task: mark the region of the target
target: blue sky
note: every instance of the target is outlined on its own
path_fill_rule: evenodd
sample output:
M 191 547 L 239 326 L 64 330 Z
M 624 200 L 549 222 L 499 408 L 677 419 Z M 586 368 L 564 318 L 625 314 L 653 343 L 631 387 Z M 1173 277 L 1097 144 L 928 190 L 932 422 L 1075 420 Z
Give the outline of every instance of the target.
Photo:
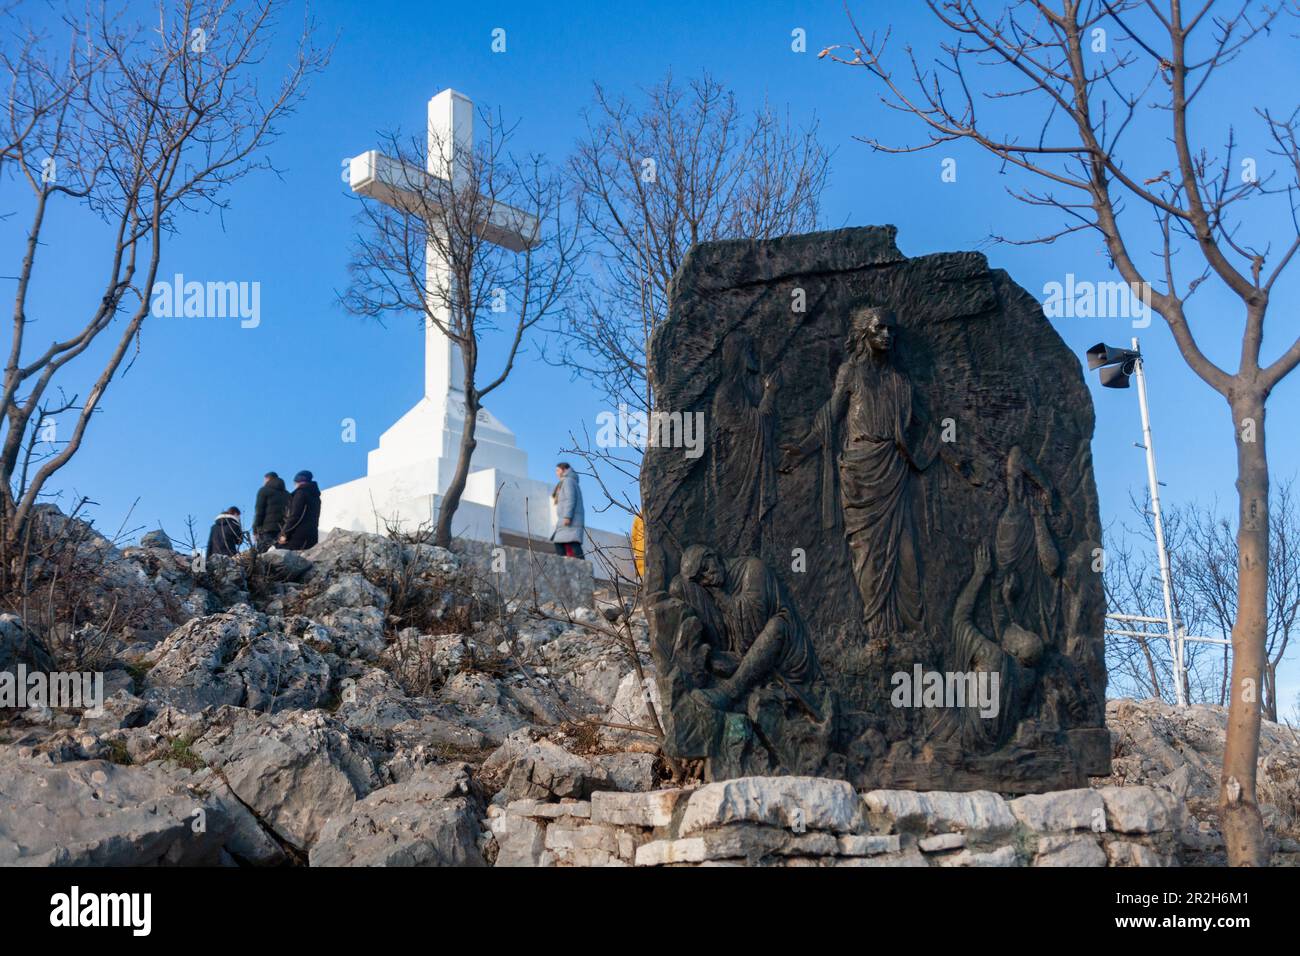
M 515 144 L 563 161 L 579 132 L 579 111 L 590 102 L 593 81 L 628 95 L 661 79 L 668 68 L 683 79 L 708 69 L 751 107 L 768 98 L 799 122 L 817 115 L 824 143 L 835 150 L 823 211 L 827 226 L 895 223 L 900 247 L 907 255 L 976 248 L 992 230 L 1026 236 L 1057 226 L 1050 213 L 1024 208 L 1007 195 L 997 165 L 965 146 L 910 156 L 875 154 L 854 135 L 914 140 L 916 127 L 882 108 L 865 74 L 815 58 L 821 47 L 852 37 L 840 2 L 725 4 L 659 2 L 620 7 L 595 2 L 539 3 L 346 2 L 322 0 L 312 6 L 322 40 L 336 42 L 333 58 L 270 153 L 282 175 L 261 175 L 237 184 L 223 216 L 193 216 L 166 250 L 161 276 L 261 282 L 261 325 L 250 330 L 229 319 L 160 319 L 147 323 L 135 367 L 114 385 L 81 453 L 59 478 L 62 489 L 94 498 L 100 527 L 115 530 L 138 497 L 130 526 L 163 527 L 178 537 L 189 514 L 204 532 L 213 515 L 231 503 L 250 510 L 263 471 L 311 468 L 323 486 L 360 476 L 380 433 L 419 398 L 422 343 L 416 323 L 365 324 L 339 309 L 355 203 L 340 180 L 340 160 L 377 145 L 380 130 L 421 130 L 427 98 L 448 85 L 520 121 Z M 1233 507 L 1235 463 L 1227 405 L 1186 369 L 1158 317 L 1143 336 L 1161 473 L 1168 503 L 1214 499 Z M 533 477 L 545 479 L 571 428 L 592 423 L 601 406 L 593 389 L 537 359 L 533 349 L 489 405 L 530 452 Z M 80 209 L 57 210 L 37 277 L 36 310 L 51 330 L 75 323 L 92 299 L 104 238 Z M 1093 386 L 1099 427 L 1094 453 L 1104 519 L 1128 518 L 1128 494 L 1145 483 L 1135 392 L 1104 391 Z M 1086 237 L 1045 246 L 984 248 L 991 261 L 1036 295 L 1069 272 L 1096 282 L 1114 279 L 1095 240 Z M 1224 88 L 1292 92 L 1299 77 L 1295 48 L 1270 41 L 1225 75 Z M 1241 310 L 1208 286 L 1191 311 L 1208 353 L 1231 370 L 1237 365 Z M 1270 399 L 1269 455 L 1276 480 L 1300 471 L 1294 423 L 1300 410 L 1300 375 L 1292 375 Z M 863 0 L 852 7 L 863 26 L 893 25 L 896 36 L 929 50 L 938 36 L 921 4 Z M 1247 107 L 1234 96 L 1204 102 L 1193 126 L 1218 136 L 1235 122 L 1245 150 L 1269 162 Z M 1122 345 L 1134 332 L 1125 319 L 1059 319 L 1055 327 L 1078 354 L 1101 338 Z M 1297 332 L 1295 279 L 1275 292 L 1265 357 L 1277 355 Z M 0 252 L 13 264 L 24 226 L 21 216 L 3 222 Z M 942 156 L 958 159 L 957 182 L 940 182 Z M 1284 706 L 1300 686 L 1294 664 L 1286 670 Z M 808 53 L 791 52 L 791 30 L 806 29 Z M 491 52 L 492 29 L 506 29 L 507 52 Z M 344 418 L 357 420 L 357 442 L 340 441 Z M 0 204 L 10 210 L 16 183 L 0 183 Z

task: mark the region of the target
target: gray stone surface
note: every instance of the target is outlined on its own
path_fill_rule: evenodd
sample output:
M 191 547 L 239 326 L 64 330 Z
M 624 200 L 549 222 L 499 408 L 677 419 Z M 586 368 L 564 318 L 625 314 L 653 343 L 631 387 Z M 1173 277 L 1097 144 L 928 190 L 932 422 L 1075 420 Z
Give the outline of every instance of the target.
M 533 741 L 524 732 L 510 737 L 500 749 L 488 758 L 483 767 L 485 773 L 503 776 L 505 781 L 503 789 L 508 799 L 585 797 L 591 794 L 594 774 L 593 767 L 587 760 L 569 753 L 548 740 Z
M 1139 843 L 1115 840 L 1106 843 L 1105 849 L 1108 865 L 1114 867 L 1162 867 L 1168 865 L 1163 855 L 1151 848 Z
M 1100 832 L 1105 829 L 1106 814 L 1102 798 L 1098 791 L 1090 789 L 1075 789 L 1047 794 L 1023 796 L 1010 802 L 1010 808 L 1015 817 L 1029 829 L 1040 832 L 1050 832 L 1087 829 Z
M 261 554 L 259 559 L 265 572 L 275 581 L 296 582 L 302 580 L 312 568 L 312 563 L 301 552 L 273 547 Z
M 865 805 L 873 823 L 897 827 L 900 831 L 921 834 L 932 833 L 961 832 L 980 837 L 993 836 L 1009 833 L 1015 828 L 1016 821 L 1006 801 L 998 794 L 978 791 L 968 793 L 903 791 L 899 790 L 875 790 L 862 795 Z
M 311 866 L 479 866 L 486 865 L 478 846 L 483 801 L 471 779 L 469 766 L 462 763 L 426 767 L 407 780 L 375 791 L 326 823 L 310 853 Z
M 52 765 L 47 760 L 24 758 L 8 749 L 0 750 L 0 865 L 57 866 L 217 865 L 223 862 L 223 846 L 234 827 L 219 802 L 203 792 L 182 786 L 156 767 L 124 767 L 98 760 Z
M 454 552 L 492 585 L 503 600 L 529 606 L 555 603 L 571 610 L 579 607 L 590 608 L 593 602 L 594 581 L 591 563 L 562 557 L 540 547 L 529 549 L 460 539 L 455 542 Z
M 328 696 L 331 676 L 327 662 L 312 646 L 283 632 L 283 623 L 241 604 L 222 614 L 194 619 L 172 632 L 160 645 L 144 657 L 151 666 L 147 676 L 148 696 L 156 702 L 163 701 L 191 710 L 226 704 L 271 712 L 319 706 Z
M 1049 834 L 1038 837 L 1037 851 L 1032 865 L 1036 867 L 1103 867 L 1107 865 L 1107 856 L 1099 844 L 1097 838 L 1091 835 L 1075 835 Z
M 1147 787 L 1115 787 L 1111 786 L 1096 791 L 1104 802 L 1108 829 L 1121 833 L 1146 833 L 1179 828 L 1182 818 L 1179 801 L 1173 794 L 1159 789 Z
M 24 626 L 20 617 L 14 614 L 5 613 L 0 615 L 0 670 L 16 675 L 18 665 L 22 664 L 30 671 L 49 671 L 54 669 L 54 660 L 49 649 L 43 641 Z
M 190 746 L 207 765 L 221 774 L 241 802 L 286 841 L 304 852 L 310 848 L 329 819 L 351 809 L 354 803 L 372 790 L 378 780 L 368 748 L 348 734 L 343 725 L 318 711 L 281 713 L 265 716 L 230 708 Z
M 838 837 L 839 853 L 844 856 L 871 856 L 882 853 L 898 853 L 901 848 L 901 837 L 897 834 L 849 834 Z
M 141 548 L 151 548 L 172 551 L 173 547 L 169 536 L 163 530 L 157 529 L 145 533 L 140 537 L 139 544 Z
M 99 732 L 105 732 L 134 726 L 142 720 L 146 712 L 146 702 L 125 690 L 119 690 L 105 698 L 99 713 L 95 713 L 89 710 L 83 712 L 80 722 L 81 729 Z
M 691 793 L 678 833 L 684 837 L 709 828 L 738 822 L 756 822 L 800 832 L 815 829 L 847 834 L 861 828 L 863 817 L 858 795 L 848 783 L 829 779 L 801 777 L 737 778 L 704 786 Z
M 964 849 L 959 852 L 937 860 L 938 865 L 952 867 L 1012 867 L 1022 865 L 1014 846 L 1003 846 L 991 851 L 976 851 L 969 849 Z
M 947 833 L 922 838 L 918 842 L 919 849 L 926 853 L 935 853 L 964 848 L 967 837 L 960 833 Z
M 624 793 L 609 791 L 592 793 L 590 806 L 593 821 L 617 825 L 629 825 L 651 828 L 668 826 L 672 820 L 674 810 L 680 798 L 689 792 L 682 790 L 662 790 L 648 793 Z
M 676 840 L 653 841 L 638 848 L 636 858 L 637 865 L 660 865 L 677 862 L 703 862 L 708 860 L 741 859 L 756 865 L 769 857 L 818 857 L 835 856 L 840 852 L 835 834 L 819 831 L 795 832 L 750 824 L 733 824 Z
M 545 846 L 546 828 L 534 819 L 521 815 L 502 813 L 494 819 L 492 828 L 498 847 L 498 854 L 494 865 L 500 867 L 534 867 L 543 865 L 546 853 Z

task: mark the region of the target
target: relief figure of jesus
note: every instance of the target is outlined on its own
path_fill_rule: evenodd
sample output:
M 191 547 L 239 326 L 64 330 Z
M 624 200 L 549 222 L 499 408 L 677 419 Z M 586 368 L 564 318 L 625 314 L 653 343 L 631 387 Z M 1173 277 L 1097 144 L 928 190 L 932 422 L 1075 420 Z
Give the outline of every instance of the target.
M 911 439 L 914 412 L 912 384 L 892 360 L 896 324 L 893 314 L 884 308 L 864 307 L 853 312 L 848 355 L 838 369 L 832 394 L 801 443 L 786 448 L 782 470 L 787 470 L 819 448 L 823 456 L 821 495 L 824 527 L 833 527 L 837 498 L 863 609 L 863 622 L 870 637 L 886 637 L 903 630 L 918 630 L 922 623 L 921 561 L 917 531 L 916 476 L 934 460 L 933 445 Z

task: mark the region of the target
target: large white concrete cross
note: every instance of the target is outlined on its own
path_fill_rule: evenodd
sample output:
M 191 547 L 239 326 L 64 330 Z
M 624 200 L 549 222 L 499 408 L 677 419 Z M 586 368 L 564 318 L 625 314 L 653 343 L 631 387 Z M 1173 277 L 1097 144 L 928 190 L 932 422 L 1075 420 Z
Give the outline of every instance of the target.
M 404 210 L 430 208 L 429 195 L 439 195 L 437 180 L 463 188 L 466 166 L 473 154 L 474 106 L 469 98 L 449 88 L 435 95 L 428 103 L 427 150 L 426 169 L 421 170 L 371 149 L 349 161 L 350 188 L 358 194 Z M 452 274 L 450 264 L 431 241 L 426 249 L 425 271 L 429 313 L 438 321 L 425 317 L 425 397 L 439 404 L 464 407 L 464 374 L 458 346 L 448 338 L 439 326 L 452 327 L 448 301 Z M 536 239 L 538 223 L 532 215 L 497 202 L 490 209 L 482 226 L 485 238 L 495 244 L 517 252 L 528 248 Z M 423 194 L 423 202 L 418 205 L 411 201 L 412 194 Z
M 455 345 L 426 315 L 424 395 L 379 437 L 378 445 L 367 454 L 366 475 L 323 488 L 320 525 L 323 533 L 335 528 L 382 533 L 386 526 L 412 530 L 432 527 L 457 468 L 466 411 L 462 362 Z M 485 408 L 479 410 L 475 427 L 476 446 L 453 529 L 458 538 L 494 544 L 533 540 L 543 546 L 556 525 L 549 482 L 530 477 L 527 454 L 511 430 Z M 372 151 L 348 160 L 350 187 L 358 194 L 408 212 L 420 211 L 438 218 L 431 204 L 455 189 L 472 154 L 474 108 L 469 99 L 448 88 L 431 99 L 428 105 L 428 149 L 424 169 Z M 483 237 L 503 248 L 520 252 L 536 241 L 537 219 L 502 204 L 493 204 L 478 227 Z M 448 295 L 451 271 L 434 242 L 424 252 L 428 312 L 449 327 Z M 604 548 L 627 550 L 627 535 L 598 530 L 587 524 L 587 537 Z

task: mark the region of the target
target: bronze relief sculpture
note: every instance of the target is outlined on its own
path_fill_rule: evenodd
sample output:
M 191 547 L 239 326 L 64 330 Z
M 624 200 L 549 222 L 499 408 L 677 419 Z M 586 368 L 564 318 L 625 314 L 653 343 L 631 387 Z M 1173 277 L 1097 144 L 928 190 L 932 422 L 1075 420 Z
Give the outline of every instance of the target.
M 658 411 L 705 414 L 709 441 L 698 463 L 667 446 L 648 449 L 642 473 L 652 645 L 670 755 L 703 760 L 714 780 L 747 773 L 811 773 L 840 776 L 863 786 L 1039 791 L 1080 785 L 1109 766 L 1109 737 L 1104 727 L 1103 598 L 1092 556 L 1101 532 L 1088 448 L 1094 419 L 1081 370 L 1031 297 L 973 253 L 904 258 L 888 227 L 844 230 L 767 241 L 710 243 L 693 249 L 675 279 L 669 317 L 650 344 L 651 375 Z M 811 305 L 806 315 L 790 310 L 798 288 Z

